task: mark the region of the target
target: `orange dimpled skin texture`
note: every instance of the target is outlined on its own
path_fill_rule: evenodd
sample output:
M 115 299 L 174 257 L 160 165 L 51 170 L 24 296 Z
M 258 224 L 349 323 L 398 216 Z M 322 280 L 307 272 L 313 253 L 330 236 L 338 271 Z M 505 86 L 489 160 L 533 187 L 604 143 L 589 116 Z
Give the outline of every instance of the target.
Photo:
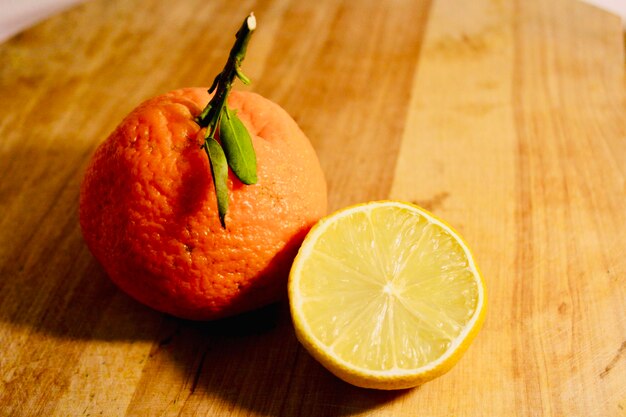
M 204 132 L 195 121 L 210 98 L 205 88 L 188 88 L 174 91 L 147 101 L 131 112 L 96 151 L 86 171 L 80 193 L 80 223 L 86 243 L 113 281 L 123 290 L 141 302 L 157 310 L 187 319 L 206 320 L 221 318 L 256 308 L 276 301 L 286 294 L 286 284 L 290 266 L 305 235 L 314 223 L 327 212 L 326 184 L 318 160 L 309 141 L 290 116 L 276 104 L 254 93 L 232 91 L 228 99 L 228 106 L 235 110 L 250 133 L 256 154 L 258 183 L 244 186 L 229 169 L 229 204 L 225 230 L 220 223 L 209 161 L 203 149 Z

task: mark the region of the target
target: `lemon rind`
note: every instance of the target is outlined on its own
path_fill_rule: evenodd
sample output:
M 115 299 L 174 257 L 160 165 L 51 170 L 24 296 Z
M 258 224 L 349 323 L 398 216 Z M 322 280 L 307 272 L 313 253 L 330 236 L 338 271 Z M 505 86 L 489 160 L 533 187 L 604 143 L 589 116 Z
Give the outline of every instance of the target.
M 486 295 L 484 281 L 469 248 L 461 236 L 454 228 L 425 209 L 412 203 L 389 200 L 381 200 L 347 207 L 320 220 L 307 235 L 294 261 L 289 278 L 288 288 L 291 314 L 295 325 L 297 338 L 310 353 L 330 371 L 342 379 L 355 385 L 368 388 L 391 389 L 412 387 L 447 372 L 460 358 L 480 329 L 485 317 Z M 478 281 L 478 295 L 475 310 L 463 329 L 452 342 L 443 355 L 428 364 L 417 368 L 407 369 L 396 367 L 384 370 L 374 370 L 357 366 L 336 355 L 329 354 L 329 346 L 319 340 L 302 316 L 300 307 L 303 301 L 295 289 L 297 285 L 296 277 L 300 276 L 302 265 L 301 259 L 306 259 L 314 249 L 313 242 L 331 225 L 342 218 L 357 212 L 367 212 L 372 206 L 378 207 L 393 206 L 411 210 L 425 217 L 430 223 L 438 225 L 452 235 L 462 248 L 468 260 L 468 269 Z

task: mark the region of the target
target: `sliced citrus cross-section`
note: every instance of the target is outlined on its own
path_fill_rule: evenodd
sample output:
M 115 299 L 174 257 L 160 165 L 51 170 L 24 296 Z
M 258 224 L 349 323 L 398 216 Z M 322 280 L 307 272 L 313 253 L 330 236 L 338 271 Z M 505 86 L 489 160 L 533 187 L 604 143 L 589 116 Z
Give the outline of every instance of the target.
M 297 337 L 306 349 L 327 369 L 345 381 L 361 387 L 383 389 L 398 389 L 416 386 L 446 372 L 456 363 L 480 328 L 485 314 L 485 291 L 483 281 L 467 246 L 452 228 L 423 209 L 407 203 L 392 201 L 378 201 L 346 208 L 323 219 L 307 235 L 292 266 L 289 282 L 289 296 L 291 312 Z

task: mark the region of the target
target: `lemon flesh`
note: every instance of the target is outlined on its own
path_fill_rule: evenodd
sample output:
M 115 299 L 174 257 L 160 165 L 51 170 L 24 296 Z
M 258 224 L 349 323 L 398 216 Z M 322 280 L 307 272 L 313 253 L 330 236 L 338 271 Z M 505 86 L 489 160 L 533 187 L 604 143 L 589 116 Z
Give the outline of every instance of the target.
M 385 389 L 404 388 L 417 385 L 446 371 L 454 364 L 481 324 L 484 307 L 484 286 L 470 253 L 456 232 L 421 208 L 404 203 L 387 201 L 370 203 L 345 209 L 321 221 L 307 236 L 293 265 L 289 285 L 290 304 L 297 336 L 310 353 L 331 371 L 343 379 L 360 386 Z

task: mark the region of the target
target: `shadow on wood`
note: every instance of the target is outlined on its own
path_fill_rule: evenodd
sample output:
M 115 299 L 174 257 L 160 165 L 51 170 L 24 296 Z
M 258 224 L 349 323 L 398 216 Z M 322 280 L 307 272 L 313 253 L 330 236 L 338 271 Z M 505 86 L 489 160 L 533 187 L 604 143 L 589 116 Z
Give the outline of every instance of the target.
M 55 145 L 55 150 L 16 146 L 0 156 L 0 165 L 11 173 L 12 182 L 5 181 L 1 183 L 3 230 L 2 244 L 0 248 L 0 322 L 17 329 L 21 334 L 35 332 L 61 339 L 79 339 L 126 340 L 145 339 L 149 334 L 144 329 L 150 326 L 145 322 L 152 322 L 156 330 L 161 320 L 160 315 L 140 305 L 119 291 L 88 251 L 83 241 L 78 223 L 78 193 L 83 170 L 84 151 Z
M 345 383 L 327 371 L 306 352 L 295 338 L 286 300 L 260 310 L 223 320 L 203 323 L 167 318 L 159 335 L 159 342 L 154 345 L 140 383 L 127 412 L 141 415 L 158 401 L 166 410 L 192 414 L 211 414 L 224 409 L 247 409 L 255 415 L 289 416 L 294 415 L 306 416 L 349 415 L 376 408 L 406 394 L 409 390 L 391 392 L 362 389 Z

